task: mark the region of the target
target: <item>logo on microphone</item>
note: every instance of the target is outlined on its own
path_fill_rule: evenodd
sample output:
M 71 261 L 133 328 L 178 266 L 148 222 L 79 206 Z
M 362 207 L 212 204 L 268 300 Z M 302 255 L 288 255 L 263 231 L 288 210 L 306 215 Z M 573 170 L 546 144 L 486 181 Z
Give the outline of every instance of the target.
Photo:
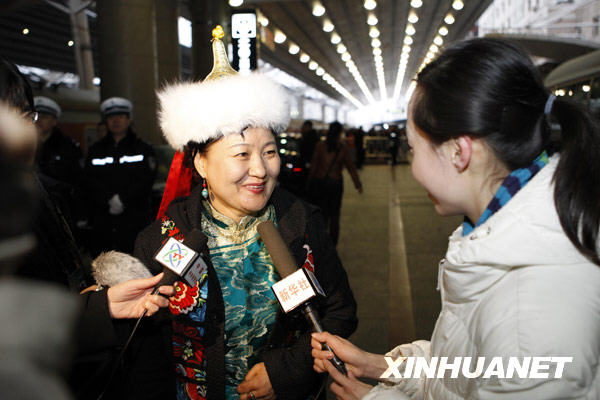
M 196 252 L 174 238 L 172 236 L 161 248 L 155 256 L 155 260 L 157 261 L 174 272 L 178 275 L 181 276 L 184 271 L 196 258 Z
M 170 248 L 167 252 L 163 254 L 163 259 L 164 263 L 169 263 L 172 269 L 177 269 L 180 264 L 185 258 L 187 256 L 188 252 L 186 248 L 182 248 L 181 244 L 178 242 L 176 242 L 171 244 Z

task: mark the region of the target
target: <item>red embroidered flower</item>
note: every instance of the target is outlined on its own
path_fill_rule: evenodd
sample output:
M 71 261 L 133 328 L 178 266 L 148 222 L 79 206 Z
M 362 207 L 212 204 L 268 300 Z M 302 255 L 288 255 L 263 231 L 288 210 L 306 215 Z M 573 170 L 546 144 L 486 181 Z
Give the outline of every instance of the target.
M 191 287 L 184 283 L 180 282 L 176 285 L 176 291 L 175 295 L 170 298 L 169 308 L 172 314 L 177 315 L 182 314 L 186 314 L 193 309 L 196 304 L 197 300 L 199 296 L 199 283 L 197 282 L 195 286 Z

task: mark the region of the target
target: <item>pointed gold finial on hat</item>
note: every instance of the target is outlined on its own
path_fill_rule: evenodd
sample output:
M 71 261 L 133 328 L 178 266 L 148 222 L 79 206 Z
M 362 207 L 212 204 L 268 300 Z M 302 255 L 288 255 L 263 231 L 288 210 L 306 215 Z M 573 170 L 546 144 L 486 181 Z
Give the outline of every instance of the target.
M 204 81 L 210 81 L 220 79 L 229 76 L 236 75 L 239 73 L 230 66 L 227 54 L 223 43 L 221 39 L 226 35 L 221 25 L 217 25 L 212 31 L 213 40 L 212 38 L 213 62 L 213 68 Z

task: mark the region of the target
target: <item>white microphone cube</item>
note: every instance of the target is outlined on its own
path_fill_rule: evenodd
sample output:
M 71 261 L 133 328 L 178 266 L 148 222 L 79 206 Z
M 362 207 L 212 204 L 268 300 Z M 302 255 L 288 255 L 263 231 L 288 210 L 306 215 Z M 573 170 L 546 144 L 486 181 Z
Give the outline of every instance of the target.
M 272 289 L 284 312 L 287 313 L 293 310 L 315 296 L 319 293 L 325 295 L 322 290 L 310 272 L 301 268 L 273 285 Z

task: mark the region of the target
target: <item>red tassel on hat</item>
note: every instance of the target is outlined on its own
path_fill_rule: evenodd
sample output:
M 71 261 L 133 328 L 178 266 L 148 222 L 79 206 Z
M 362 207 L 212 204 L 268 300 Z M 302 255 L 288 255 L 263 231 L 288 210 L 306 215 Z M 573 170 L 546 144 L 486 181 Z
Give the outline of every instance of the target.
M 192 169 L 185 165 L 184 164 L 184 152 L 177 151 L 174 156 L 171 165 L 160 207 L 158 212 L 157 219 L 160 219 L 165 213 L 172 200 L 178 197 L 188 196 L 191 192 L 192 174 Z

